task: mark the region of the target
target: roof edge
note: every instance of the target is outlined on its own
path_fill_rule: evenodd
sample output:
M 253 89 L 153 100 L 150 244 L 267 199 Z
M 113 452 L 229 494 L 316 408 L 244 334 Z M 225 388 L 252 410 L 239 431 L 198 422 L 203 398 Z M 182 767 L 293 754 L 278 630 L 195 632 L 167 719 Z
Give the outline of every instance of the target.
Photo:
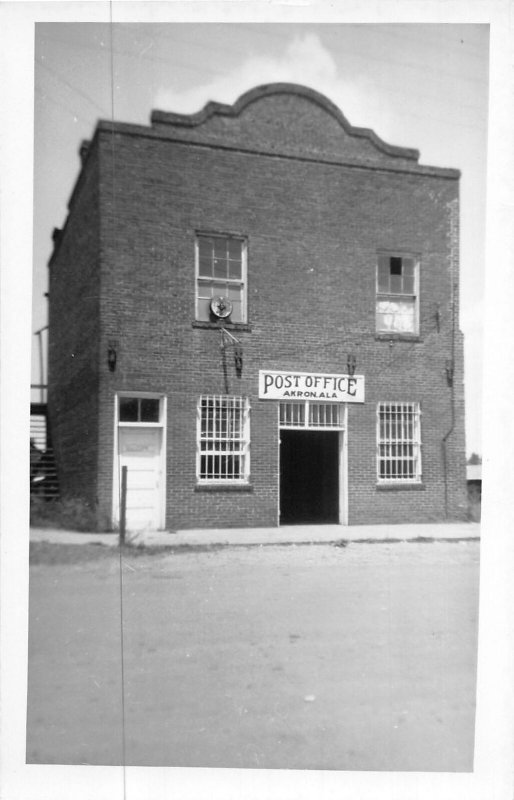
M 418 162 L 420 155 L 419 150 L 389 144 L 382 140 L 372 129 L 361 127 L 353 126 L 338 107 L 324 95 L 315 90 L 299 84 L 287 83 L 273 83 L 258 86 L 246 92 L 237 99 L 233 105 L 210 101 L 199 111 L 192 114 L 185 114 L 155 110 L 151 111 L 151 123 L 159 125 L 170 125 L 191 128 L 200 126 L 213 116 L 237 117 L 249 105 L 265 97 L 280 94 L 296 95 L 307 99 L 316 104 L 337 120 L 345 132 L 350 136 L 366 139 L 379 150 L 390 156 Z
M 98 120 L 95 135 L 99 132 L 110 135 L 118 135 L 154 138 L 196 147 L 204 147 L 223 150 L 234 150 L 238 152 L 271 157 L 272 158 L 283 158 L 312 161 L 355 168 L 410 173 L 429 175 L 446 178 L 457 179 L 461 178 L 461 172 L 458 168 L 433 166 L 428 164 L 421 164 L 417 161 L 403 164 L 370 164 L 351 159 L 323 158 L 305 155 L 285 154 L 250 148 L 238 147 L 232 144 L 208 141 L 204 142 L 181 137 L 179 130 L 175 131 L 175 135 L 170 135 L 164 128 L 147 126 L 133 123 L 118 122 L 114 123 L 110 120 Z

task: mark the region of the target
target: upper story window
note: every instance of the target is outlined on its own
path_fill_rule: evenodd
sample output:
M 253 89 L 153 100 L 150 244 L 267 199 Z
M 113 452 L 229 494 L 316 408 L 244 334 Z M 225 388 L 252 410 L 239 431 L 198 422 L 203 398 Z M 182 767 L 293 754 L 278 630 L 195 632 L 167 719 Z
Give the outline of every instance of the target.
M 247 322 L 246 301 L 247 245 L 244 239 L 236 237 L 221 235 L 197 235 L 196 244 L 196 319 L 202 321 L 209 321 L 213 319 L 210 307 L 211 298 L 218 296 L 229 299 L 232 305 L 232 312 L 228 320 L 235 323 L 243 323 Z
M 376 333 L 419 334 L 419 260 L 412 256 L 388 255 L 382 254 L 378 256 L 376 287 Z

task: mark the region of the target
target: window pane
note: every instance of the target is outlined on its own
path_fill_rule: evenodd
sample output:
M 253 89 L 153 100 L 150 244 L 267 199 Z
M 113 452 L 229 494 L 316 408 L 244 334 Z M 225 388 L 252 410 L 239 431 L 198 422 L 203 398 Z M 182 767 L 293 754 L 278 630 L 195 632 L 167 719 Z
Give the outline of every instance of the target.
M 123 422 L 138 422 L 138 398 L 119 398 L 119 419 Z
M 213 296 L 212 287 L 212 281 L 203 278 L 198 281 L 198 296 L 202 298 L 210 298 Z
M 386 257 L 380 256 L 378 260 L 378 287 L 379 291 L 384 292 L 389 292 L 389 259 Z
M 140 411 L 141 415 L 141 421 L 146 422 L 159 422 L 159 400 L 157 399 L 142 398 L 141 401 Z
M 414 277 L 414 272 L 415 262 L 413 258 L 403 258 L 403 275 L 405 276 Z
M 200 477 L 204 478 L 208 477 L 210 472 L 212 471 L 213 461 L 212 456 L 204 456 L 204 454 L 201 458 Z
M 208 256 L 200 256 L 199 261 L 199 276 L 212 277 L 212 259 Z
M 215 237 L 214 240 L 214 258 L 221 258 L 225 260 L 227 256 L 227 241 L 225 238 Z
M 335 404 L 317 403 L 310 403 L 309 408 L 309 427 L 322 429 L 323 428 L 337 428 L 341 427 L 340 412 L 340 406 Z
M 390 293 L 398 294 L 402 292 L 402 279 L 401 275 L 396 274 L 392 274 L 390 278 Z
M 227 275 L 227 270 L 226 259 L 222 258 L 215 257 L 213 265 L 213 274 L 215 278 L 225 278 Z
M 238 259 L 233 259 L 229 260 L 228 265 L 228 277 L 232 279 L 241 279 L 242 275 L 242 263 L 240 258 Z
M 228 245 L 228 277 L 234 279 L 240 279 L 242 276 L 242 242 L 238 240 L 229 240 Z
M 377 300 L 377 327 L 379 331 L 394 332 L 404 332 L 415 333 L 415 299 L 399 301 L 395 300 Z
M 232 312 L 231 317 L 232 322 L 242 322 L 242 287 L 238 287 L 230 286 L 228 290 L 228 296 L 233 304 L 233 308 Z
M 242 289 L 241 285 L 233 284 L 225 284 L 225 295 L 233 302 L 241 300 Z
M 301 427 L 305 426 L 305 411 L 306 407 L 304 403 L 289 403 L 285 402 L 280 404 L 280 425 L 283 427 Z
M 403 281 L 403 293 L 408 294 L 414 294 L 414 276 L 404 276 Z
M 237 239 L 228 239 L 228 254 L 229 258 L 234 259 L 241 259 L 242 241 Z
M 201 321 L 208 321 L 211 319 L 210 304 L 210 296 L 208 299 L 204 298 L 199 298 L 198 304 L 197 319 Z
M 390 257 L 390 272 L 391 276 L 402 276 L 402 257 Z
M 389 330 L 388 325 L 388 319 L 386 315 L 378 311 L 377 310 L 376 319 L 376 327 L 378 331 L 386 332 Z
M 213 249 L 214 243 L 211 237 L 207 237 L 202 236 L 198 237 L 199 255 L 200 259 L 206 259 L 209 261 L 211 260 Z
M 212 284 L 212 295 L 215 296 L 220 295 L 226 297 L 228 296 L 228 287 L 226 282 L 214 281 L 213 280 Z

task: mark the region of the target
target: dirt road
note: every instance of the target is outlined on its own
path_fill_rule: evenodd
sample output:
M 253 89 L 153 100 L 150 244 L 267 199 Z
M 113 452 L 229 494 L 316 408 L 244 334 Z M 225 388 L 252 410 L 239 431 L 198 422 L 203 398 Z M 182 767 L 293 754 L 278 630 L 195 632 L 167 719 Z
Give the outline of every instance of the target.
M 31 570 L 27 762 L 34 763 L 177 766 L 360 770 L 470 771 L 472 767 L 477 626 L 479 546 L 477 542 L 410 543 L 256 547 L 146 555 L 125 551 L 120 578 L 120 560 L 114 549 L 97 546 L 37 545 Z

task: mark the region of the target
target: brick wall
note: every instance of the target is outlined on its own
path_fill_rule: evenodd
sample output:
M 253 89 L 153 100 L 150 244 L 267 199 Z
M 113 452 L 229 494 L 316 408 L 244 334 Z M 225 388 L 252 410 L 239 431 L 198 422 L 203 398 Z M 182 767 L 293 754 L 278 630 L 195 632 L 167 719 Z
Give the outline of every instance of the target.
M 68 219 L 63 230 L 54 234 L 56 244 L 49 268 L 49 380 L 48 403 L 49 423 L 56 460 L 60 489 L 62 497 L 81 497 L 94 507 L 97 499 L 96 487 L 98 456 L 98 352 L 100 277 L 99 262 L 99 241 L 98 152 L 92 152 L 86 168 L 81 174 L 70 202 Z
M 97 497 L 105 512 L 111 511 L 115 392 L 148 391 L 167 395 L 167 527 L 274 525 L 278 519 L 279 477 L 279 436 L 276 404 L 257 399 L 257 381 L 259 368 L 344 373 L 349 351 L 357 356 L 357 373 L 366 376 L 366 404 L 349 408 L 348 439 L 349 523 L 425 521 L 440 516 L 446 506 L 450 515 L 461 516 L 465 501 L 462 340 L 452 349 L 458 275 L 458 181 L 454 172 L 416 167 L 409 158 L 399 159 L 396 168 L 390 153 L 371 168 L 368 139 L 360 163 L 334 162 L 334 147 L 329 161 L 247 152 L 249 145 L 233 149 L 177 140 L 177 131 L 120 126 L 112 142 L 110 131 L 99 128 L 94 149 L 98 153 L 102 272 L 98 352 L 104 354 L 112 342 L 119 353 L 115 374 L 99 359 L 99 437 Z M 244 347 L 243 376 L 236 376 L 230 352 L 226 351 L 229 392 L 251 398 L 251 486 L 245 491 L 208 491 L 196 486 L 196 404 L 200 394 L 226 393 L 219 329 L 194 327 L 194 246 L 196 230 L 244 235 L 248 243 L 248 327 L 233 331 Z M 384 490 L 376 487 L 376 405 L 380 400 L 420 402 L 422 408 L 423 488 Z M 375 338 L 375 255 L 381 249 L 418 253 L 421 259 L 421 334 L 413 342 Z M 262 116 L 273 113 L 272 144 L 291 130 L 287 114 L 280 115 L 275 104 L 261 109 Z M 301 105 L 301 127 L 311 137 L 320 124 L 320 106 L 311 102 L 312 120 L 303 97 Z M 456 364 L 453 390 L 447 385 L 445 362 L 452 357 Z M 446 443 L 446 463 L 443 458 L 443 439 L 453 424 Z

